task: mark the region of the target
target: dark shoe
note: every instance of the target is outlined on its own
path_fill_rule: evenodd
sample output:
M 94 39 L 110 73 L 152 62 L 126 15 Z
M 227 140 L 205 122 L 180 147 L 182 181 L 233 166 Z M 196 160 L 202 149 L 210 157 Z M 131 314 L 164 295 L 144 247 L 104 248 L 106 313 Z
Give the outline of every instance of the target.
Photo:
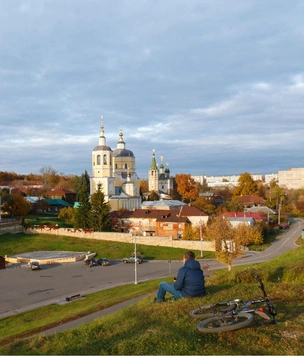
M 158 300 L 155 298 L 153 302 L 154 303 L 166 302 L 164 301 L 166 300 Z

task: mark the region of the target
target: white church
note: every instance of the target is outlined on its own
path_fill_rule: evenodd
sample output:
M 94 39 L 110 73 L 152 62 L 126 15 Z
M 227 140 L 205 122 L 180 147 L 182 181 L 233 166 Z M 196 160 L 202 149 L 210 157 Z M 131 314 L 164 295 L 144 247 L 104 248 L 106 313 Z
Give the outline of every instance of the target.
M 99 183 L 100 185 L 105 197 L 105 201 L 109 202 L 111 210 L 119 210 L 123 209 L 132 210 L 140 208 L 141 204 L 140 189 L 140 180 L 137 175 L 135 157 L 132 151 L 126 149 L 123 137 L 122 128 L 120 131 L 116 149 L 112 151 L 111 147 L 107 146 L 103 122 L 103 117 L 101 117 L 101 122 L 99 142 L 92 152 L 92 174 L 90 178 L 90 193 L 93 194 L 97 191 Z
M 155 150 L 153 150 L 152 159 L 149 171 L 148 178 L 148 186 L 149 192 L 153 191 L 157 193 L 161 199 L 171 199 L 171 195 L 173 191 L 173 180 L 170 174 L 169 163 L 166 163 L 166 169 L 163 163 L 163 156 L 160 157 L 160 166 L 156 161 L 155 154 Z

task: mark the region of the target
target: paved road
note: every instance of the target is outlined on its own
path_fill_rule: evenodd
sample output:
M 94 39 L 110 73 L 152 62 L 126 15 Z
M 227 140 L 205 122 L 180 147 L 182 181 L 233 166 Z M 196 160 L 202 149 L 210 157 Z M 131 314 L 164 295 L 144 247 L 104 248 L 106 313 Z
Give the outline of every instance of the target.
M 31 271 L 29 267 L 17 268 L 9 268 L 5 270 L 0 270 L 0 284 L 1 288 L 0 297 L 0 318 L 15 314 L 21 311 L 31 310 L 40 306 L 57 303 L 64 302 L 67 297 L 79 293 L 82 295 L 117 286 L 135 282 L 135 276 L 136 274 L 138 283 L 143 281 L 170 276 L 175 276 L 178 270 L 182 266 L 182 261 L 146 261 L 142 264 L 137 266 L 135 275 L 135 267 L 132 263 L 126 265 L 117 260 L 111 266 L 105 267 L 101 266 L 90 268 L 81 262 L 47 265 L 40 271 Z M 287 251 L 296 247 L 295 242 L 297 238 L 301 235 L 304 225 L 304 221 L 297 219 L 289 230 L 275 241 L 269 248 L 262 252 L 258 253 L 249 252 L 246 256 L 237 260 L 234 265 L 241 265 L 266 261 L 271 259 Z M 204 260 L 203 264 L 208 264 L 211 269 L 228 268 L 224 265 L 219 263 L 215 260 Z
M 271 244 L 265 251 L 259 252 L 249 251 L 245 257 L 240 258 L 235 261 L 233 265 L 239 266 L 253 263 L 258 263 L 268 261 L 298 246 L 294 243 L 302 233 L 302 231 L 304 228 L 304 220 L 298 219 L 294 219 L 291 229 L 288 229 Z M 213 260 L 208 263 L 212 269 L 227 268 L 227 266 L 220 265 L 218 262 Z

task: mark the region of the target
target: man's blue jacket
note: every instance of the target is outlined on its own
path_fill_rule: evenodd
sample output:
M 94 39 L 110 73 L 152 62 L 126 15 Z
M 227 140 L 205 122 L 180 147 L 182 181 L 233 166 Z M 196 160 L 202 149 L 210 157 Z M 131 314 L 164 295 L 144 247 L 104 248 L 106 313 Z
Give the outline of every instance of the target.
M 187 259 L 183 267 L 179 269 L 176 282 L 174 284 L 174 288 L 181 291 L 183 297 L 197 297 L 204 296 L 206 291 L 204 285 L 204 275 L 199 262 L 191 259 Z

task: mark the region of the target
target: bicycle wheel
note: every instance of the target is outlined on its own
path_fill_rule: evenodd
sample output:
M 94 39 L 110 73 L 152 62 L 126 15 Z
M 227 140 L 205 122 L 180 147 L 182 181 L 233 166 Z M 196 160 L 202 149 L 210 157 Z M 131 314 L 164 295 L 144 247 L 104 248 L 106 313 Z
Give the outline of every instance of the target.
M 213 317 L 205 320 L 199 323 L 197 327 L 200 332 L 205 333 L 219 333 L 223 332 L 236 330 L 245 327 L 249 325 L 253 322 L 254 318 L 253 314 L 247 313 L 241 313 L 237 315 Z
M 218 313 L 225 310 L 226 309 L 224 305 L 208 304 L 210 305 L 201 306 L 189 312 L 189 315 L 194 318 L 199 319 L 204 319 L 213 317 L 217 315 L 217 313 Z

